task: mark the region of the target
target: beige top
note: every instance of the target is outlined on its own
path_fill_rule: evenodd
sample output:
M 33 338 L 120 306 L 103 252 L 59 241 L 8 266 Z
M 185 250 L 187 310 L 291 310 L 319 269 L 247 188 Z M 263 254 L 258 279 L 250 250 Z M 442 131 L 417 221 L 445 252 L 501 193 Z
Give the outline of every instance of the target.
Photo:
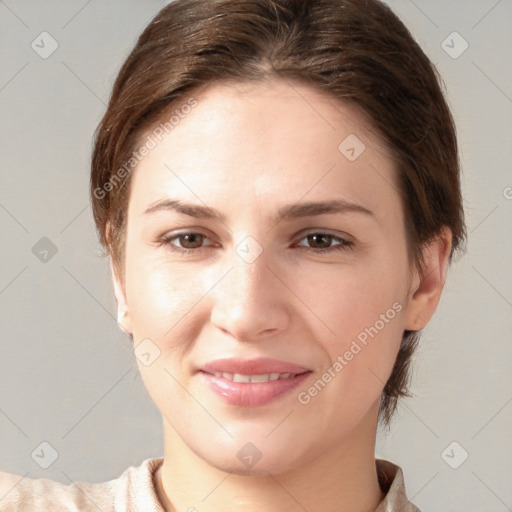
M 5 512 L 73 512 L 77 511 L 96 512 L 165 512 L 157 497 L 152 477 L 162 463 L 164 458 L 147 459 L 138 467 L 129 466 L 119 478 L 100 483 L 88 483 L 78 482 L 68 485 L 47 479 L 31 479 L 7 473 L 0 473 L 0 511 Z M 378 477 L 382 490 L 386 495 L 374 512 L 420 512 L 418 508 L 408 501 L 405 490 L 402 469 L 388 461 L 376 459 Z

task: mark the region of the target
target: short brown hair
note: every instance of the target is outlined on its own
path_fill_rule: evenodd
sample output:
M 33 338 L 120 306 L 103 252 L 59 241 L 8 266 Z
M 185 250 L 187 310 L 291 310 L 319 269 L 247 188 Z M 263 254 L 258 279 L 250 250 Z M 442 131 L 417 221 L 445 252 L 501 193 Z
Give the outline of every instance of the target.
M 391 150 L 396 165 L 399 189 L 403 203 L 410 260 L 420 267 L 423 246 L 437 236 L 443 226 L 449 226 L 453 235 L 450 263 L 454 252 L 465 241 L 466 233 L 460 188 L 458 151 L 454 123 L 442 91 L 436 69 L 399 19 L 385 4 L 376 0 L 175 0 L 161 10 L 145 29 L 117 76 L 107 110 L 97 130 L 93 152 L 90 190 L 94 217 L 101 242 L 113 259 L 116 272 L 124 279 L 124 241 L 131 174 L 126 166 L 148 128 L 198 88 L 219 80 L 238 82 L 257 81 L 270 77 L 299 80 L 338 99 L 356 105 L 369 120 Z M 405 331 L 395 365 L 381 396 L 379 418 L 388 426 L 401 396 L 410 396 L 408 389 L 410 360 L 419 339 L 419 332 Z

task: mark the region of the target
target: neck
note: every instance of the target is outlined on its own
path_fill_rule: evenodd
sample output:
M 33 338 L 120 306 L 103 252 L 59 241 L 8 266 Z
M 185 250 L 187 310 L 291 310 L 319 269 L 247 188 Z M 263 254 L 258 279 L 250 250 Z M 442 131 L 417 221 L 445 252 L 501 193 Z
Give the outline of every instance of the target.
M 157 493 L 166 512 L 214 512 L 218 511 L 233 512 L 242 510 L 249 512 L 264 510 L 268 512 L 301 512 L 314 510 L 320 512 L 373 512 L 384 497 L 377 478 L 374 453 L 377 422 L 373 413 L 339 444 L 302 465 L 282 473 L 261 475 L 243 475 L 224 471 L 212 466 L 189 449 L 168 423 L 164 422 L 164 462 L 156 476 Z

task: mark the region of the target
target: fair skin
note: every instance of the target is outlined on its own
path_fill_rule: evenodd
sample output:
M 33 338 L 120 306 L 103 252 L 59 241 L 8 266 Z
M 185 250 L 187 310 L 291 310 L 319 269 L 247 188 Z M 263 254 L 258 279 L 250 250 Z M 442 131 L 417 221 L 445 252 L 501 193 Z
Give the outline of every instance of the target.
M 261 511 L 371 512 L 383 498 L 377 477 L 374 454 L 379 397 L 390 374 L 404 330 L 420 330 L 428 323 L 438 304 L 445 279 L 452 234 L 447 228 L 425 250 L 425 268 L 420 271 L 409 264 L 402 207 L 396 187 L 395 168 L 387 150 L 356 108 L 333 99 L 305 85 L 274 79 L 256 85 L 215 83 L 197 95 L 198 105 L 142 160 L 134 172 L 128 211 L 124 280 L 113 277 L 119 309 L 126 312 L 122 327 L 133 336 L 135 346 L 148 338 L 161 353 L 151 365 L 138 364 L 147 390 L 162 414 L 164 429 L 164 462 L 156 476 L 158 495 L 166 511 L 198 510 L 202 512 Z M 299 387 L 263 405 L 243 406 L 225 402 L 206 385 L 199 370 L 206 362 L 225 357 L 248 359 L 267 357 L 299 365 L 310 371 Z M 346 352 L 358 335 L 398 303 L 400 309 L 308 404 L 298 401 L 298 393 L 306 391 Z M 363 207 L 372 213 L 354 209 L 275 220 L 275 216 L 282 207 L 341 199 Z M 145 215 L 147 207 L 167 198 L 214 209 L 218 218 L 193 217 L 166 207 Z M 337 148 L 349 134 L 355 134 L 367 147 L 355 161 L 349 161 Z M 250 235 L 264 251 L 250 263 L 237 254 L 237 245 Z M 262 457 L 249 468 L 236 453 L 250 442 Z M 199 234 L 193 239 L 175 236 L 191 232 Z M 165 234 L 176 238 L 159 245 Z M 306 235 L 327 232 L 332 238 Z

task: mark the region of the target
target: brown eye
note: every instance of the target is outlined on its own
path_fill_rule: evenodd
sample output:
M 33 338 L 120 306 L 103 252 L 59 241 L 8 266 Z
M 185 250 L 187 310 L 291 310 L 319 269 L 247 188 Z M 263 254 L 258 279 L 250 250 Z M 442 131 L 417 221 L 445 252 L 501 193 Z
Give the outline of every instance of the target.
M 303 247 L 317 253 L 327 253 L 333 251 L 352 249 L 354 244 L 352 242 L 340 237 L 329 233 L 321 232 L 311 232 L 303 237 L 298 245 L 299 247 Z M 305 240 L 306 244 L 303 243 Z
M 181 232 L 183 233 L 171 234 L 166 235 L 157 242 L 158 246 L 164 246 L 168 249 L 175 252 L 190 253 L 195 252 L 210 245 L 214 245 L 207 235 L 197 232 Z M 210 242 L 207 244 L 204 242 Z
M 322 233 L 311 234 L 307 236 L 308 241 L 310 245 L 314 248 L 324 249 L 330 247 L 333 239 L 333 235 L 326 234 Z
M 188 249 L 192 249 L 196 248 L 201 247 L 205 236 L 199 233 L 189 233 L 176 236 L 175 239 L 180 240 L 180 244 L 182 248 Z

